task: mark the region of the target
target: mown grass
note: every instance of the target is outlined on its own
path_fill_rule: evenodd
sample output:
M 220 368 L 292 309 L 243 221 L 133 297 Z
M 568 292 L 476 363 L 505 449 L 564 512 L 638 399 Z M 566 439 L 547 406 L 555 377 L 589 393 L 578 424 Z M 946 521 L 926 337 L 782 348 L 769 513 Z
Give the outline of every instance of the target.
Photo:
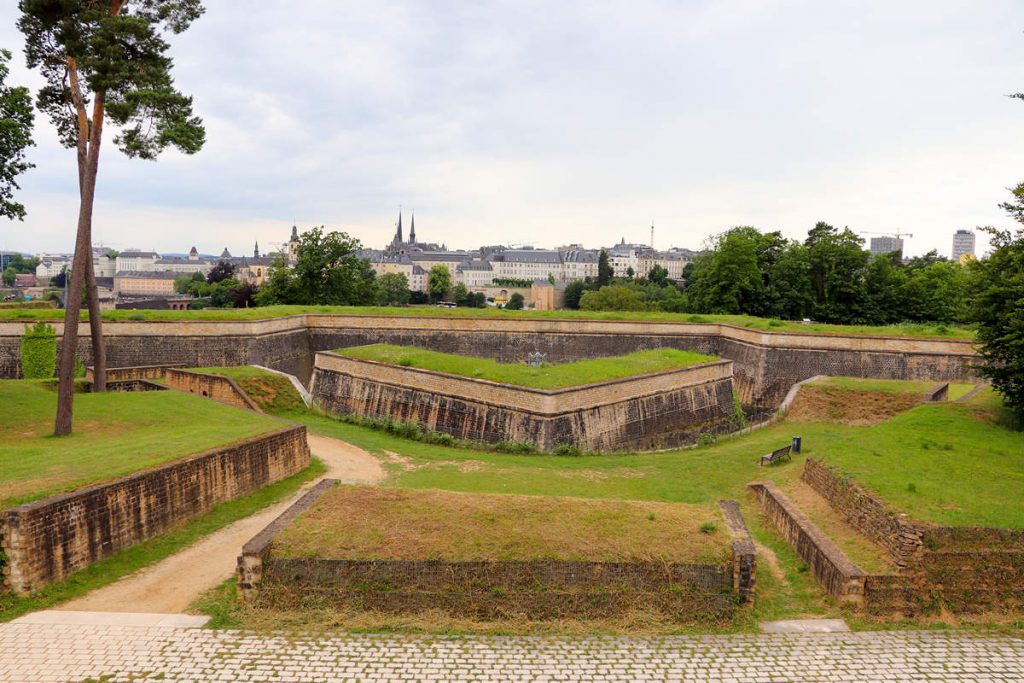
M 492 359 L 443 353 L 417 347 L 385 344 L 374 344 L 336 350 L 337 353 L 347 356 L 459 375 L 502 383 L 541 389 L 555 389 L 582 385 L 626 377 L 675 369 L 716 361 L 716 357 L 674 349 L 661 349 L 642 351 L 624 355 L 581 360 L 565 363 L 532 367 L 522 363 L 499 363 Z
M 290 477 L 262 488 L 246 496 L 217 505 L 205 514 L 149 540 L 117 553 L 72 575 L 63 582 L 46 587 L 28 597 L 20 597 L 8 592 L 0 591 L 0 622 L 7 621 L 29 612 L 46 609 L 81 596 L 172 555 L 222 527 L 255 514 L 260 510 L 292 496 L 304 483 L 322 476 L 327 468 L 318 460 L 314 459 L 308 468 Z
M 243 309 L 205 309 L 193 311 L 139 311 L 117 310 L 103 312 L 103 320 L 258 320 L 307 313 L 366 315 L 490 318 L 497 319 L 521 319 L 526 318 L 588 320 L 626 320 L 668 322 L 721 323 L 765 331 L 842 335 L 972 339 L 975 335 L 971 328 L 941 324 L 857 325 L 836 325 L 767 319 L 753 316 L 650 312 L 604 312 L 563 310 L 551 311 L 458 308 L 452 309 L 423 306 L 391 307 L 297 306 L 283 305 Z M 63 320 L 64 310 L 15 310 L 0 310 L 0 320 Z M 83 310 L 81 319 L 87 319 L 87 313 Z
M 56 406 L 56 394 L 46 382 L 19 380 L 0 380 L 0 509 L 114 478 L 284 427 L 280 420 L 231 407 L 181 392 L 163 391 L 128 393 L 76 394 L 74 407 L 75 427 L 72 436 L 54 437 L 52 432 Z
M 638 501 L 587 500 L 576 498 L 460 493 L 431 489 L 421 490 L 339 485 L 324 494 L 317 504 L 284 529 L 275 540 L 275 553 L 285 557 L 301 557 L 374 560 L 378 559 L 464 561 L 505 561 L 696 562 L 720 564 L 729 556 L 729 539 L 719 511 L 711 506 Z

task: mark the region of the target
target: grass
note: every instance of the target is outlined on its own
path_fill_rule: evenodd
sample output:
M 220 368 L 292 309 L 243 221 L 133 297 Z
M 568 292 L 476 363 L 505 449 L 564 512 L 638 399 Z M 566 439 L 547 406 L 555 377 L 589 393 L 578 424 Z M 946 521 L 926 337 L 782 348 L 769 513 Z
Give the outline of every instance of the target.
M 693 449 L 658 454 L 596 455 L 574 458 L 510 455 L 418 443 L 310 413 L 288 415 L 313 431 L 345 440 L 380 456 L 389 472 L 388 486 L 473 492 L 660 501 L 709 505 L 722 498 L 744 499 L 746 483 L 765 477 L 782 485 L 799 479 L 803 456 L 817 457 L 835 466 L 903 512 L 920 519 L 945 524 L 1024 528 L 1019 502 L 1024 496 L 1024 435 L 997 424 L 993 410 L 985 404 L 923 404 L 874 426 L 852 426 L 829 422 L 796 422 L 787 420 L 741 436 L 720 439 L 717 443 Z M 757 467 L 758 456 L 788 443 L 793 435 L 803 436 L 803 454 L 774 467 Z M 916 492 L 907 489 L 913 482 Z
M 217 505 L 206 513 L 163 534 L 115 554 L 72 575 L 66 581 L 48 586 L 28 597 L 19 597 L 11 593 L 0 591 L 0 623 L 29 612 L 49 608 L 111 583 L 142 568 L 159 561 L 185 548 L 211 533 L 231 523 L 249 516 L 268 506 L 291 497 L 303 483 L 321 477 L 327 468 L 315 458 L 311 465 L 301 472 L 240 498 Z
M 830 376 L 811 383 L 811 386 L 830 386 L 857 392 L 898 393 L 904 393 L 923 394 L 937 387 L 942 382 L 923 380 L 893 380 L 835 376 Z M 975 384 L 969 383 L 950 383 L 949 394 L 949 400 L 954 400 L 967 393 L 974 388 Z
M 213 367 L 189 368 L 193 371 L 230 377 L 263 410 L 268 413 L 275 414 L 303 409 L 305 405 L 300 395 L 289 379 L 283 376 L 251 366 L 219 366 Z
M 647 350 L 619 356 L 580 360 L 566 363 L 531 367 L 523 363 L 499 363 L 491 359 L 442 353 L 416 347 L 374 344 L 337 350 L 337 353 L 352 357 L 460 375 L 502 383 L 541 389 L 555 389 L 588 384 L 631 376 L 681 368 L 716 361 L 716 357 L 674 349 Z
M 518 561 L 549 560 L 615 562 L 629 561 L 722 563 L 730 555 L 728 531 L 715 528 L 714 521 L 722 522 L 719 511 L 707 505 L 674 504 L 643 501 L 606 501 L 551 497 L 457 493 L 438 490 L 389 489 L 370 487 L 339 486 L 327 492 L 315 505 L 282 531 L 275 541 L 275 555 L 283 557 L 308 557 L 369 560 Z M 711 524 L 709 533 L 698 533 L 702 526 Z
M 461 308 L 449 309 L 426 306 L 391 307 L 289 306 L 282 305 L 245 309 L 206 309 L 194 311 L 104 311 L 103 320 L 256 320 L 308 313 L 358 315 L 457 317 L 505 319 L 525 319 L 624 320 L 667 322 L 720 323 L 764 331 L 863 336 L 892 336 L 899 337 L 973 339 L 975 335 L 971 328 L 941 324 L 857 325 L 836 325 L 767 319 L 754 316 L 648 312 L 547 311 Z M 0 309 L 0 320 L 63 320 L 64 310 Z M 82 318 L 86 319 L 87 313 L 83 311 Z
M 54 437 L 51 432 L 56 408 L 56 394 L 46 382 L 18 380 L 0 380 L 0 509 L 118 477 L 284 427 L 280 420 L 231 407 L 181 392 L 161 391 L 130 393 L 112 392 L 99 394 L 81 393 L 75 396 L 75 429 L 70 437 Z

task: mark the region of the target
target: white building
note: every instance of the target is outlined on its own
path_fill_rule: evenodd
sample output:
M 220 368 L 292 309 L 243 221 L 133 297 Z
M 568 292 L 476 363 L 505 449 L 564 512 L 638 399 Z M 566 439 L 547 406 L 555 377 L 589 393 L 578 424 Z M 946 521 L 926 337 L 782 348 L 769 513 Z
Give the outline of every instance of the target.
M 160 255 L 155 252 L 149 251 L 127 250 L 119 254 L 116 260 L 116 272 L 153 272 L 159 270 L 155 264 L 160 259 Z
M 969 230 L 960 229 L 954 233 L 953 238 L 952 259 L 962 263 L 966 257 L 975 257 L 976 237 L 975 233 Z

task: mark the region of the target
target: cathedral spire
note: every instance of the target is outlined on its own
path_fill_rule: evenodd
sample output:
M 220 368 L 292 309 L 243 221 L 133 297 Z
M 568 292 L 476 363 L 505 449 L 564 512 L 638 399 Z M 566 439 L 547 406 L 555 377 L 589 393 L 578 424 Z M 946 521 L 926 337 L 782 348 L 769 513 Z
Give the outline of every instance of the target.
M 410 231 L 409 240 L 411 244 L 416 244 L 415 226 L 415 222 L 414 213 L 413 211 L 411 218 L 410 227 Z
M 401 209 L 400 209 L 394 241 L 397 244 L 401 244 L 403 241 L 402 216 Z
M 253 256 L 256 259 L 260 258 L 259 248 L 258 243 L 258 239 L 255 243 Z

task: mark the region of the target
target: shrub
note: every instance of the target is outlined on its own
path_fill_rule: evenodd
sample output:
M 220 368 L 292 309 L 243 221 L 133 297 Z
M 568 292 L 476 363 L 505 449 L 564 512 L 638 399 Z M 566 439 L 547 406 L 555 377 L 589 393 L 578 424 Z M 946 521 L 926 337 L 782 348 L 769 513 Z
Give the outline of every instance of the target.
M 699 528 L 700 532 L 708 535 L 713 534 L 717 529 L 717 525 L 713 522 L 709 521 L 701 524 Z
M 20 351 L 24 379 L 45 379 L 53 377 L 56 369 L 57 342 L 54 327 L 41 321 L 32 326 L 26 325 L 24 336 L 22 337 Z
M 551 450 L 551 455 L 564 456 L 579 456 L 583 454 L 583 452 L 577 444 L 559 444 Z
M 536 445 L 530 442 L 509 440 L 502 440 L 493 445 L 494 450 L 505 453 L 520 454 L 529 454 L 536 453 L 537 449 Z

